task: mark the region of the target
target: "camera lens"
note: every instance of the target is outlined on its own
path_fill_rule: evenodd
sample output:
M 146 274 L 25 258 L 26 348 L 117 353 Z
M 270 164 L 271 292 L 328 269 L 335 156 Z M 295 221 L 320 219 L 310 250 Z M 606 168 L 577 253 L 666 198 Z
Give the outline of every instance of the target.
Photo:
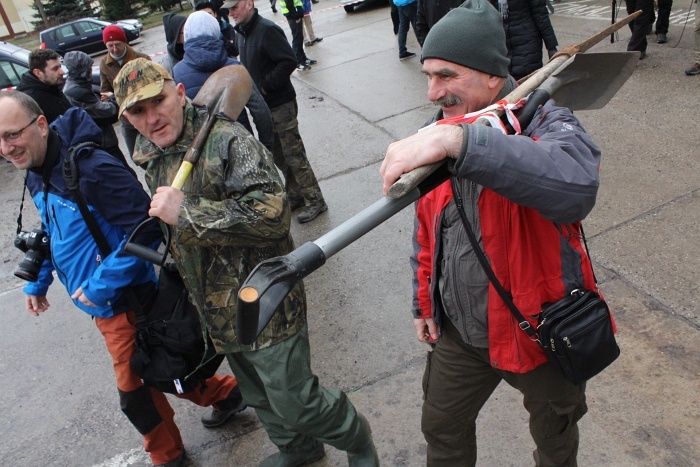
M 43 251 L 35 250 L 29 250 L 14 272 L 15 276 L 31 282 L 36 282 L 43 263 L 47 255 Z

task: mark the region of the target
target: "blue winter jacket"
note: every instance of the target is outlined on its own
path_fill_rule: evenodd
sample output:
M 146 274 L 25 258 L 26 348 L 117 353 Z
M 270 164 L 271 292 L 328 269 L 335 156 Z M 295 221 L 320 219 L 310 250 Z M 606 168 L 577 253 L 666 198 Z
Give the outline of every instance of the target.
M 188 40 L 185 44 L 185 52 L 183 60 L 176 64 L 173 69 L 173 76 L 176 82 L 184 85 L 187 98 L 193 99 L 206 81 L 214 72 L 225 66 L 239 64 L 241 62 L 228 57 L 221 39 L 205 36 L 200 36 Z M 254 134 L 245 110 L 239 116 L 237 120 L 252 134 Z
M 85 150 L 76 156 L 80 175 L 80 190 L 112 250 L 110 255 L 103 258 L 80 212 L 73 193 L 66 188 L 62 173 L 63 161 L 70 147 L 82 142 L 92 141 L 99 144 L 103 138 L 100 129 L 83 109 L 73 107 L 51 124 L 45 165 L 56 161 L 50 172 L 47 194 L 44 193 L 43 167 L 28 171 L 27 186 L 42 219 L 42 227 L 50 238 L 51 257 L 44 261 L 37 282 L 29 282 L 23 290 L 27 295 L 44 296 L 53 280 L 53 270 L 71 295 L 81 286 L 84 294 L 97 307 L 89 307 L 74 299 L 75 305 L 90 315 L 98 317 L 110 317 L 130 309 L 122 294 L 124 286 L 133 286 L 140 300 L 153 290 L 157 279 L 152 265 L 122 252 L 128 236 L 138 224 L 148 216 L 150 198 L 136 178 L 113 156 L 99 149 Z M 160 243 L 159 232 L 151 231 L 146 242 L 153 247 Z

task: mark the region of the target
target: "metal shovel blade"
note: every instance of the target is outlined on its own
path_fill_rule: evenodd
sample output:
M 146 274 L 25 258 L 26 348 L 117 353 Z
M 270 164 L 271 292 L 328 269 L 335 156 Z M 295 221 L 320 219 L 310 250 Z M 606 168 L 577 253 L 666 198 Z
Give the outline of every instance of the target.
M 195 106 L 207 107 L 210 117 L 216 115 L 223 116 L 230 120 L 235 121 L 243 110 L 250 97 L 252 90 L 252 79 L 243 65 L 231 65 L 219 69 L 209 77 L 192 101 Z
M 549 90 L 557 106 L 567 107 L 574 111 L 599 109 L 605 106 L 625 83 L 634 71 L 639 61 L 639 52 L 613 52 L 611 53 L 600 53 L 578 54 L 572 57 L 548 78 L 540 87 Z

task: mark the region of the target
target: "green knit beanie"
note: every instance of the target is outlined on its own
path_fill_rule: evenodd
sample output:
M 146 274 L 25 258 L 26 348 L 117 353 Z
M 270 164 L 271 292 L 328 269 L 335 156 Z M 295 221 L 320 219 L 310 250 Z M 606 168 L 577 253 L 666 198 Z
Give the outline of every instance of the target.
M 459 7 L 452 10 L 431 28 L 424 42 L 422 53 L 421 62 L 431 58 L 444 60 L 492 75 L 503 77 L 508 76 L 509 59 L 507 57 L 506 39 L 500 13 L 486 0 L 468 0 Z

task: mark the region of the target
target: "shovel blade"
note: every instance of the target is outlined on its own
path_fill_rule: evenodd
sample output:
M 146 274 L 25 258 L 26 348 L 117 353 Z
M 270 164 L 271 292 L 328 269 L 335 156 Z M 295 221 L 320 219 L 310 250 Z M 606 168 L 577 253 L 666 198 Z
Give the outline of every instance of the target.
M 542 85 L 547 88 L 555 82 L 558 86 L 552 86 L 552 97 L 558 106 L 567 107 L 574 111 L 599 109 L 605 106 L 625 83 L 634 71 L 638 63 L 639 52 L 614 52 L 612 53 L 600 53 L 578 54 L 572 57 Z
M 243 65 L 231 65 L 219 69 L 208 78 L 193 100 L 193 105 L 207 107 L 210 118 L 214 116 L 223 116 L 230 120 L 235 121 L 243 110 L 252 93 L 252 79 Z

